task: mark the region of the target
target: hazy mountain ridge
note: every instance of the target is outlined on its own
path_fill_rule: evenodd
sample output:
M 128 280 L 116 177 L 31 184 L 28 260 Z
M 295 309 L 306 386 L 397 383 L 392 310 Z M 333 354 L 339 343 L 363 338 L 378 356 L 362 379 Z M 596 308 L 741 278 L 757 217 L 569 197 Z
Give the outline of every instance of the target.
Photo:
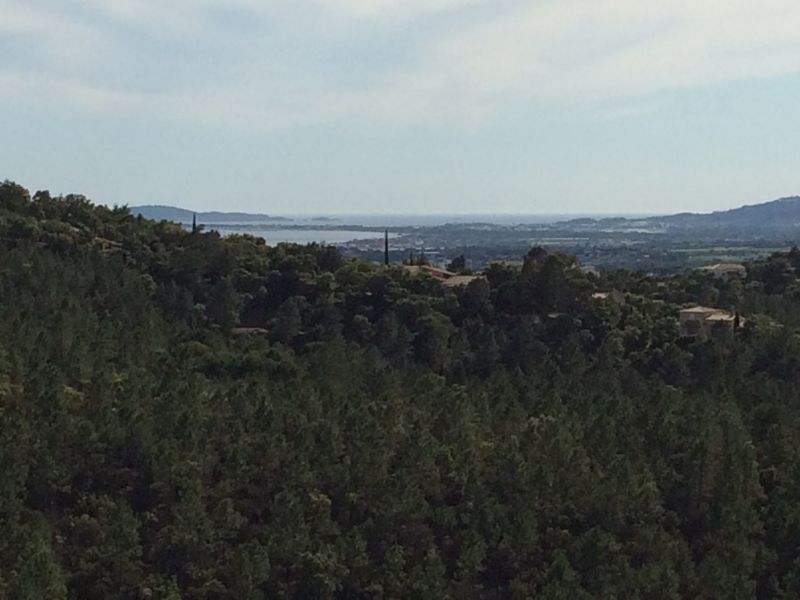
M 669 226 L 686 227 L 740 228 L 745 227 L 749 228 L 776 227 L 780 228 L 795 227 L 800 225 L 800 196 L 794 196 L 754 205 L 747 205 L 733 209 L 703 214 L 684 213 L 652 219 Z
M 686 212 L 670 215 L 635 218 L 616 217 L 599 219 L 583 218 L 570 220 L 556 225 L 567 225 L 584 229 L 614 226 L 622 229 L 646 227 L 655 229 L 702 230 L 713 230 L 728 229 L 732 230 L 791 229 L 800 227 L 800 196 L 793 196 L 754 205 L 746 205 L 733 209 L 708 213 L 694 213 Z
M 156 220 L 164 220 L 187 223 L 191 222 L 195 214 L 199 222 L 261 222 L 266 221 L 283 222 L 291 220 L 284 217 L 256 213 L 212 211 L 204 212 L 196 212 L 182 208 L 164 205 L 143 205 L 130 207 L 131 212 L 135 215 L 141 215 L 146 218 Z
M 696 213 L 686 212 L 669 215 L 645 217 L 606 217 L 600 218 L 582 217 L 554 223 L 550 225 L 577 227 L 583 229 L 592 229 L 596 227 L 643 227 L 678 229 L 787 229 L 800 227 L 800 196 L 791 196 L 763 203 L 743 206 L 733 209 L 708 213 Z M 130 207 L 131 213 L 155 220 L 167 220 L 186 223 L 190 223 L 195 213 L 199 223 L 255 223 L 268 221 L 275 222 L 292 222 L 291 218 L 255 213 L 214 211 L 204 212 L 195 212 L 182 208 L 164 205 L 143 205 Z M 475 226 L 477 223 L 448 223 L 443 227 L 454 227 Z M 332 226 L 339 220 L 326 217 L 315 217 L 313 221 L 329 221 Z M 482 226 L 492 226 L 492 223 L 481 223 Z

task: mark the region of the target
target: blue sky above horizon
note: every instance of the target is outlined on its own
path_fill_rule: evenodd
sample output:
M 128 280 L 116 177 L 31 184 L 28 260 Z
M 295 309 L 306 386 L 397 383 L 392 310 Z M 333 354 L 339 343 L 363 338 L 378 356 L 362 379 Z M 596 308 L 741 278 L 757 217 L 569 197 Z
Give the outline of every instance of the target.
M 668 0 L 658 3 L 633 0 L 145 0 L 0 0 L 0 175 L 33 189 L 83 193 L 98 202 L 122 204 L 170 204 L 196 210 L 238 210 L 273 213 L 655 213 L 720 210 L 800 193 L 800 4 L 793 0 Z

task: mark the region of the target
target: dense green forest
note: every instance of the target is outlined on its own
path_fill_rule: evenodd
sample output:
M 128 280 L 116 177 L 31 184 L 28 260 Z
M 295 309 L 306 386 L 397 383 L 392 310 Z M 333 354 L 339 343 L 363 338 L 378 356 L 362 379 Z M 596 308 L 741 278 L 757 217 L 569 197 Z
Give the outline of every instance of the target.
M 0 599 L 510 598 L 798 598 L 800 589 L 800 250 L 750 263 L 747 280 L 725 283 L 695 272 L 659 279 L 624 270 L 586 276 L 569 256 L 532 248 L 520 269 L 496 264 L 466 287 L 447 289 L 428 276 L 411 276 L 401 268 L 345 259 L 332 247 L 277 245 L 247 236 L 226 237 L 132 216 L 126 208 L 97 207 L 81 196 L 54 197 L 7 182 L 0 184 Z M 737 309 L 747 322 L 739 332 L 694 340 L 679 337 L 677 311 L 690 301 Z

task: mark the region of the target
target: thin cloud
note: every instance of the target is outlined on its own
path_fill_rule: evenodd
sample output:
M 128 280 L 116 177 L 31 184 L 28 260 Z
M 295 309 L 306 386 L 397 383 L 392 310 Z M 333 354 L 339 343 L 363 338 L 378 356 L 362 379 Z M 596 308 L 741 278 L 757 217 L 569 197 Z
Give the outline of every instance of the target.
M 715 84 L 744 78 L 780 75 L 800 71 L 800 4 L 779 0 L 764 2 L 670 2 L 667 8 L 626 0 L 593 0 L 589 2 L 543 3 L 499 16 L 494 22 L 477 24 L 453 34 L 438 42 L 422 75 L 427 80 L 439 80 L 441 89 L 452 89 L 501 104 L 508 98 L 553 100 L 629 96 L 689 86 Z
M 288 9 L 284 3 L 253 0 L 72 0 L 67 2 L 0 0 L 0 32 L 23 52 L 23 41 L 37 40 L 52 57 L 23 72 L 0 59 L 4 80 L 17 82 L 14 90 L 0 90 L 7 101 L 48 91 L 56 102 L 68 102 L 75 108 L 266 130 L 329 122 L 368 121 L 393 124 L 424 122 L 481 123 L 508 109 L 569 101 L 630 104 L 638 98 L 669 90 L 712 85 L 760 77 L 782 76 L 800 72 L 800 7 L 795 0 L 708 0 L 702 3 L 678 0 L 656 5 L 632 0 L 546 0 L 535 4 L 492 0 L 311 0 Z M 210 59 L 203 76 L 176 84 L 173 76 L 183 65 L 166 50 L 154 58 L 143 58 L 135 41 L 120 39 L 114 24 L 127 24 Z M 263 21 L 264 27 L 248 40 L 214 23 L 214 11 L 239 10 Z M 388 43 L 398 44 L 392 49 L 401 59 L 359 78 L 357 74 L 372 52 L 380 53 Z M 118 68 L 113 86 L 106 75 L 117 66 L 133 62 L 159 84 L 146 87 L 136 79 L 125 81 Z M 343 40 L 331 34 L 335 23 L 347 23 L 347 34 L 361 43 L 356 54 L 339 53 Z M 416 35 L 406 24 L 409 19 L 424 25 Z M 394 37 L 374 34 L 377 19 L 383 32 L 394 32 Z M 337 69 L 352 75 L 339 81 Z M 65 39 L 74 41 L 66 54 Z
M 437 13 L 453 11 L 482 3 L 482 0 L 317 0 L 316 4 L 322 7 L 332 8 L 357 17 L 385 18 L 410 17 L 422 17 Z
M 0 56 L 0 67 L 4 66 L 4 62 L 35 54 L 41 56 L 45 66 L 54 65 L 60 68 L 69 68 L 70 64 L 91 63 L 98 50 L 103 44 L 103 38 L 96 28 L 74 19 L 67 13 L 60 11 L 57 6 L 38 6 L 34 3 L 22 3 L 15 0 L 0 0 L 0 37 L 12 51 Z M 18 56 L 14 56 L 14 48 L 17 49 Z

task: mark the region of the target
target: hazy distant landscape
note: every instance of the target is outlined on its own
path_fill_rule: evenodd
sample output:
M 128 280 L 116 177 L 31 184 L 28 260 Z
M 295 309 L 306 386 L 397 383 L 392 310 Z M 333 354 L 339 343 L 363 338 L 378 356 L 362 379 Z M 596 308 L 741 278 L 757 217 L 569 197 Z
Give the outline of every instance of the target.
M 533 246 L 540 245 L 574 255 L 583 263 L 604 267 L 625 267 L 658 273 L 670 273 L 708 263 L 750 260 L 791 246 L 800 236 L 800 198 L 794 197 L 710 214 L 642 215 L 626 216 L 508 215 L 344 215 L 335 217 L 293 216 L 269 217 L 236 213 L 193 213 L 187 210 L 163 207 L 132 207 L 132 213 L 158 219 L 171 214 L 188 227 L 195 215 L 200 225 L 224 234 L 244 233 L 264 238 L 270 244 L 282 242 L 323 242 L 337 245 L 348 255 L 376 261 L 383 260 L 383 230 L 391 232 L 390 255 L 398 263 L 413 252 L 424 252 L 429 259 L 445 266 L 453 257 L 463 255 L 470 267 L 480 269 L 497 260 L 515 260 Z

